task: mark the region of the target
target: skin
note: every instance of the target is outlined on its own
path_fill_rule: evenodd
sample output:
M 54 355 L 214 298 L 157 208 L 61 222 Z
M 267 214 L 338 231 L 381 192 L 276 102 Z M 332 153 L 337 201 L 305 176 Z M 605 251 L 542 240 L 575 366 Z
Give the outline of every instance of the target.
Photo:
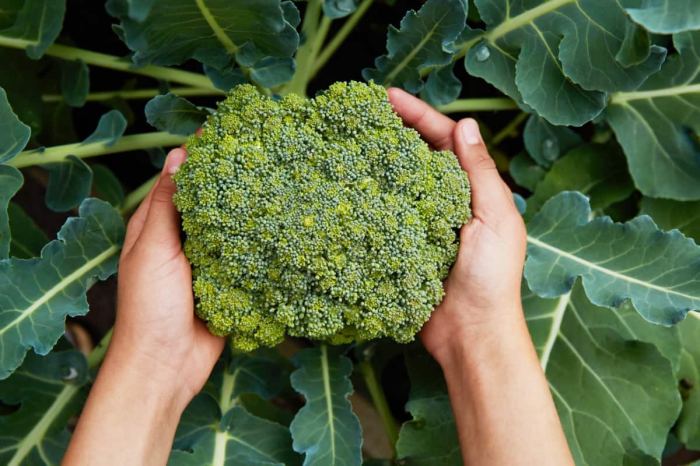
M 526 326 L 520 299 L 520 284 L 526 246 L 525 226 L 515 207 L 510 190 L 499 175 L 472 118 L 457 123 L 402 90 L 389 89 L 390 100 L 407 125 L 417 129 L 434 148 L 454 150 L 471 180 L 473 219 L 461 229 L 461 246 L 456 264 L 445 284 L 446 296 L 420 334 L 426 348 L 443 368 L 456 421 L 465 465 L 574 465 L 549 390 Z M 181 248 L 179 218 L 171 200 L 176 187 L 170 178 L 187 156 L 182 148 L 170 151 L 160 179 L 130 220 L 120 261 L 117 317 L 111 344 L 63 460 L 63 465 L 157 465 L 166 464 L 179 418 L 188 403 L 203 386 L 223 348 L 224 339 L 210 335 L 204 324 L 195 317 L 190 268 Z

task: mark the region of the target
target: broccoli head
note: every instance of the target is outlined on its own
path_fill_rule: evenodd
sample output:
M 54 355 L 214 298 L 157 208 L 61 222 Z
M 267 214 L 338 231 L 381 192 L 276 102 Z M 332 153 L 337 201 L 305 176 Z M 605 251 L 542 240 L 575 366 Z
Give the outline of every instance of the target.
M 400 342 L 411 341 L 443 297 L 442 283 L 455 259 L 458 248 L 457 229 L 470 218 L 468 180 L 451 151 L 432 151 L 415 130 L 404 127 L 388 101 L 385 89 L 373 84 L 339 82 L 310 100 L 292 94 L 275 101 L 248 84 L 235 87 L 205 123 L 200 137 L 191 137 L 187 144 L 188 158 L 174 177 L 178 190 L 174 199 L 186 234 L 185 253 L 192 265 L 197 314 L 206 321 L 212 334 L 231 336 L 233 347 L 246 351 L 279 343 L 285 334 L 336 343 L 388 337 Z

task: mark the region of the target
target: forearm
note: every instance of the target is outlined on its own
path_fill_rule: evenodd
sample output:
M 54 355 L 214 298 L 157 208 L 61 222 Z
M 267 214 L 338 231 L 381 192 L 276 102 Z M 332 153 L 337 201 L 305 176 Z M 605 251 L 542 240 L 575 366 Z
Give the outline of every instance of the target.
M 509 466 L 522 465 L 568 465 L 573 463 L 550 392 L 520 311 L 512 321 L 489 325 L 499 325 L 491 329 L 483 328 L 466 330 L 439 359 L 445 375 L 459 433 L 459 438 L 465 465 Z
M 178 422 L 186 401 L 175 384 L 169 381 L 174 379 L 167 368 L 148 369 L 148 365 L 135 360 L 125 351 L 110 348 L 80 418 L 67 452 L 63 460 L 63 466 L 94 465 L 164 465 L 167 461 Z

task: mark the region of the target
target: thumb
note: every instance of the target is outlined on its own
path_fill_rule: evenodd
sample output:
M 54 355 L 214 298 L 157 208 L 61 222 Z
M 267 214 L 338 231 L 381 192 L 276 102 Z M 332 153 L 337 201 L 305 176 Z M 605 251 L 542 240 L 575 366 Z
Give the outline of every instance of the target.
M 512 195 L 500 176 L 494 161 L 489 154 L 479 131 L 478 124 L 474 119 L 468 118 L 459 121 L 454 130 L 455 152 L 463 169 L 468 172 L 472 194 L 472 209 L 475 216 L 484 219 L 490 217 L 498 217 L 507 209 L 512 209 Z
M 147 216 L 139 239 L 139 243 L 144 243 L 149 247 L 153 245 L 179 251 L 181 246 L 180 239 L 179 215 L 173 203 L 172 198 L 176 191 L 176 187 L 172 177 L 186 158 L 186 153 L 184 149 L 178 148 L 170 151 L 167 157 L 160 177 L 151 195 L 150 203 Z

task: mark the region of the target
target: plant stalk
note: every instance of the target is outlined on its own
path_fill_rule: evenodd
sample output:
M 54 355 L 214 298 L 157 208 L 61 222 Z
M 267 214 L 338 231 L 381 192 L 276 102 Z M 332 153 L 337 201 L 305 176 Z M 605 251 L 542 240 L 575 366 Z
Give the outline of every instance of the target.
M 136 208 L 147 195 L 155 184 L 160 176 L 160 174 L 157 174 L 148 180 L 131 192 L 125 197 L 120 208 L 121 215 L 126 215 Z
M 187 136 L 175 135 L 165 132 L 154 132 L 124 136 L 111 145 L 103 141 L 84 143 L 76 143 L 50 147 L 43 150 L 38 149 L 23 152 L 7 163 L 16 168 L 21 168 L 35 165 L 60 162 L 70 155 L 80 158 L 87 158 L 102 155 L 165 146 L 178 146 L 187 140 Z
M 363 359 L 358 365 L 366 386 L 369 392 L 375 407 L 381 419 L 392 449 L 394 458 L 396 454 L 396 444 L 398 440 L 398 427 L 396 422 L 392 415 L 385 395 L 379 383 L 373 367 L 369 360 Z
M 82 59 L 87 64 L 150 77 L 161 80 L 175 82 L 190 86 L 215 90 L 216 88 L 205 75 L 172 68 L 150 65 L 136 67 L 131 61 L 127 59 L 60 44 L 53 44 L 46 50 L 45 55 L 68 60 Z M 32 41 L 0 36 L 0 46 L 21 49 L 25 49 L 34 44 Z
M 295 93 L 302 96 L 306 96 L 306 91 L 311 75 L 315 59 L 322 44 L 330 24 L 330 19 L 322 15 L 322 0 L 309 0 L 302 25 L 302 35 L 305 41 L 299 48 L 296 55 L 296 71 L 291 81 L 282 89 L 281 94 Z
M 362 2 L 353 13 L 346 21 L 322 51 L 319 53 L 317 58 L 314 63 L 309 79 L 313 78 L 326 63 L 344 41 L 364 15 L 371 5 L 374 0 L 363 0 Z
M 512 100 L 508 98 L 472 98 L 468 99 L 459 99 L 445 105 L 439 106 L 437 109 L 443 113 L 451 113 L 470 112 L 504 110 L 514 110 L 518 109 L 517 104 Z
M 512 137 L 517 134 L 516 131 L 519 125 L 525 120 L 526 120 L 529 114 L 525 112 L 521 112 L 514 118 L 504 127 L 497 133 L 495 134 L 489 143 L 489 146 L 496 146 L 508 137 Z
M 153 88 L 147 89 L 138 89 L 98 92 L 87 94 L 86 101 L 102 101 L 119 98 L 127 100 L 132 99 L 148 99 L 154 97 L 163 93 L 161 89 Z M 175 87 L 168 90 L 172 93 L 184 97 L 220 95 L 226 94 L 224 91 L 217 89 L 188 87 Z M 47 94 L 42 96 L 43 102 L 50 103 L 62 102 L 65 98 L 59 94 Z
M 112 338 L 113 334 L 113 328 L 106 333 L 94 349 L 90 353 L 87 358 L 88 366 L 91 370 L 95 368 L 101 363 L 104 358 Z

